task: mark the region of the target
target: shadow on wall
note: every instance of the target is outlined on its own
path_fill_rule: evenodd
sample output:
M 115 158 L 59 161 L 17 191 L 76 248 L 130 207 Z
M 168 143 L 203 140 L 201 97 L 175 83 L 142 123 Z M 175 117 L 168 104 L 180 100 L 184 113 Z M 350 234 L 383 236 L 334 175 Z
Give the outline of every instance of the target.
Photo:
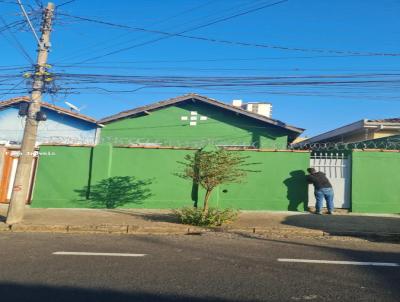
M 302 170 L 296 170 L 291 172 L 290 173 L 290 177 L 283 181 L 283 182 L 287 188 L 287 198 L 289 202 L 288 207 L 288 211 L 308 211 L 308 185 L 307 185 L 305 172 Z
M 73 287 L 41 285 L 31 284 L 33 285 L 10 283 L 0 283 L 0 292 L 1 296 L 4 301 L 23 301 L 38 302 L 47 301 L 70 302 L 99 302 L 122 301 L 149 302 L 155 301 L 160 302 L 171 302 L 175 301 L 180 302 L 187 301 L 200 302 L 211 301 L 222 302 L 233 301 L 216 297 L 211 297 L 207 296 L 203 298 L 190 296 L 157 293 L 153 293 L 134 291 L 120 291 L 101 289 L 88 289 Z
M 140 204 L 145 200 L 152 196 L 151 190 L 147 186 L 151 184 L 152 180 L 137 180 L 133 177 L 129 176 L 116 176 L 101 180 L 97 184 L 90 186 L 86 186 L 79 190 L 74 190 L 80 195 L 81 199 L 79 202 L 84 202 L 85 207 L 94 208 L 103 208 L 112 209 L 120 207 L 128 203 Z

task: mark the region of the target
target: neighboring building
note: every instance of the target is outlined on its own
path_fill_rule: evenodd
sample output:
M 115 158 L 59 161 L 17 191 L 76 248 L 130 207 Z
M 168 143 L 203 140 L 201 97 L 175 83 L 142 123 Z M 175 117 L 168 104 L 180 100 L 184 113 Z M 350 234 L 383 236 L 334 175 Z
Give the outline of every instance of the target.
M 245 103 L 244 104 L 242 100 L 233 100 L 232 103 L 233 106 L 258 114 L 265 116 L 269 118 L 272 118 L 272 105 L 271 103 L 263 102 L 249 102 Z
M 6 101 L 0 102 L 0 203 L 4 203 L 9 201 L 17 167 L 19 154 L 19 150 L 23 135 L 25 121 L 25 117 L 20 115 L 22 109 L 27 108 L 25 104 L 29 102 L 29 97 L 18 97 Z M 47 116 L 47 120 L 39 123 L 37 142 L 37 147 L 43 144 L 70 145 L 95 145 L 98 130 L 100 126 L 94 119 L 68 110 L 60 107 L 43 102 L 41 105 L 41 111 Z M 31 182 L 31 187 L 35 176 L 36 161 L 35 157 Z M 26 198 L 30 201 L 30 195 Z
M 290 144 L 295 145 L 304 141 L 308 139 L 307 137 L 298 137 Z
M 47 120 L 39 123 L 37 143 L 39 145 L 44 143 L 49 144 L 87 144 L 92 145 L 96 143 L 96 139 L 97 131 L 100 127 L 96 120 L 86 116 L 57 106 L 43 102 L 41 104 L 41 111 L 46 114 Z M 20 145 L 22 139 L 25 122 L 25 117 L 19 115 L 20 106 L 27 103 L 30 97 L 17 97 L 6 101 L 0 102 L 0 144 Z
M 400 118 L 388 118 L 390 119 L 374 120 L 365 119 L 321 134 L 299 142 L 296 146 L 300 147 L 308 144 L 323 143 L 348 143 L 361 142 L 363 141 L 377 139 L 400 134 Z
M 265 116 L 245 110 L 240 107 L 231 105 L 197 94 L 188 94 L 123 112 L 102 119 L 98 122 L 105 125 L 101 135 L 101 141 L 105 143 L 109 142 L 115 145 L 129 145 L 142 144 L 165 146 L 182 146 L 199 147 L 209 144 L 223 146 L 253 148 L 286 149 L 288 145 L 305 130 Z

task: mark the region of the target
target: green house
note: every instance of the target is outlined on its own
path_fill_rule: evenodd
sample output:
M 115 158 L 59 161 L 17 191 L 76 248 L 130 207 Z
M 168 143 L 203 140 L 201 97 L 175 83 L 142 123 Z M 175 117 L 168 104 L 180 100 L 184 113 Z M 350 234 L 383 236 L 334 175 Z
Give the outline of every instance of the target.
M 286 149 L 288 144 L 305 130 L 298 128 L 277 120 L 255 113 L 203 96 L 195 94 L 188 94 L 123 112 L 101 119 L 100 123 L 105 125 L 101 133 L 101 143 L 110 143 L 115 146 L 137 145 L 162 146 L 172 146 L 201 147 L 208 144 L 233 147 L 273 149 Z

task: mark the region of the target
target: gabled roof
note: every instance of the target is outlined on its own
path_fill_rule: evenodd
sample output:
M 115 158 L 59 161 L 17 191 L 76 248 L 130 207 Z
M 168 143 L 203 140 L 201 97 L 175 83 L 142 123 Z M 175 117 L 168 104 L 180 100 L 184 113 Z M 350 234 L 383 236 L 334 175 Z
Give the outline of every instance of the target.
M 112 122 L 118 120 L 138 115 L 154 110 L 173 105 L 186 101 L 191 100 L 198 101 L 227 110 L 231 112 L 237 113 L 254 119 L 265 123 L 271 125 L 282 128 L 295 133 L 295 137 L 304 131 L 304 129 L 292 126 L 275 119 L 269 118 L 265 116 L 251 112 L 245 110 L 210 98 L 193 93 L 188 94 L 169 99 L 140 107 L 134 109 L 121 112 L 104 118 L 98 121 L 99 123 L 104 124 Z
M 96 120 L 92 118 L 85 115 L 83 115 L 79 113 L 73 112 L 64 108 L 44 102 L 41 102 L 41 107 L 43 107 L 61 114 L 67 115 L 90 123 L 98 124 Z M 0 101 L 0 110 L 16 105 L 23 102 L 29 102 L 30 98 L 27 96 L 23 96 L 21 97 L 17 97 L 10 99 L 6 101 Z

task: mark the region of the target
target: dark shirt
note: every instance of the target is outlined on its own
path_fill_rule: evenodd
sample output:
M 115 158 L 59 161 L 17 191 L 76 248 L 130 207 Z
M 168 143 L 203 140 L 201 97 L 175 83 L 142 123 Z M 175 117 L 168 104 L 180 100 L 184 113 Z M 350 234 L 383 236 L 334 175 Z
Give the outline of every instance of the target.
M 322 172 L 316 172 L 316 173 L 308 175 L 307 178 L 308 183 L 312 183 L 314 186 L 315 190 L 318 190 L 324 188 L 332 188 L 332 186 L 325 174 Z

